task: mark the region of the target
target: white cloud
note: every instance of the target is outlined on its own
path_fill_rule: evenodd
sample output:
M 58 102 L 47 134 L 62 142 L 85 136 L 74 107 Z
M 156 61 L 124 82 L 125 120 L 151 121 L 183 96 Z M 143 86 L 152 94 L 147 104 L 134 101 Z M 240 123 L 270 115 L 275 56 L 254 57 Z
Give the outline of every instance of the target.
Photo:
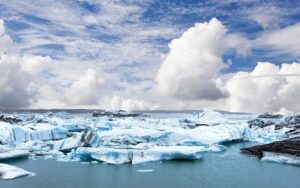
M 244 111 L 261 113 L 262 112 L 279 112 L 287 111 L 300 112 L 300 108 L 297 104 L 300 99 L 299 93 L 300 91 L 300 63 L 284 64 L 280 67 L 268 62 L 259 62 L 252 72 L 239 72 L 234 74 L 226 83 L 225 87 L 229 94 L 229 98 L 227 100 L 227 108 L 232 111 Z
M 4 53 L 14 51 L 12 50 L 16 50 L 16 48 L 13 43 L 12 39 L 5 33 L 5 29 L 4 22 L 1 18 L 0 21 L 0 52 Z
M 263 27 L 265 29 L 274 28 L 278 27 L 279 23 L 282 21 L 281 18 L 281 16 L 285 13 L 279 7 L 268 4 L 267 5 L 259 6 L 249 10 L 249 17 L 252 21 L 253 20 Z
M 245 56 L 250 54 L 253 47 L 253 45 L 251 41 L 244 37 L 239 34 L 227 34 L 224 40 L 226 42 L 223 45 L 227 48 L 231 48 L 235 49 L 238 55 Z
M 44 70 L 48 67 L 50 67 L 51 63 L 53 63 L 53 61 L 49 56 L 43 57 L 44 56 L 40 56 L 24 55 L 22 61 L 22 71 L 28 72 L 29 73 L 35 75 Z
M 0 53 L 0 89 L 1 87 L 0 94 L 0 108 L 14 108 L 29 107 L 36 94 L 33 85 L 31 81 L 31 76 L 27 73 L 23 71 L 20 62 L 20 57 L 13 55 L 8 56 Z
M 104 1 L 88 0 L 90 4 L 101 8 L 99 12 L 90 12 L 81 7 L 74 1 L 44 1 L 34 2 L 30 0 L 9 2 L 4 0 L 0 0 L 7 20 L 19 22 L 30 27 L 13 32 L 19 38 L 18 50 L 9 36 L 5 33 L 4 22 L 0 19 L 0 52 L 5 53 L 6 59 L 15 59 L 13 64 L 5 60 L 0 66 L 0 72 L 6 76 L 0 76 L 0 85 L 3 89 L 0 93 L 0 107 L 26 107 L 31 106 L 45 108 L 84 106 L 86 108 L 93 106 L 108 108 L 131 110 L 144 109 L 155 109 L 159 106 L 163 109 L 189 109 L 214 108 L 237 111 L 249 111 L 258 112 L 263 111 L 280 112 L 300 111 L 296 105 L 299 100 L 295 94 L 299 87 L 297 74 L 298 64 L 279 67 L 269 63 L 259 63 L 253 72 L 239 72 L 235 74 L 223 74 L 219 71 L 229 66 L 224 63 L 222 57 L 227 49 L 233 48 L 241 55 L 248 55 L 252 47 L 251 42 L 239 34 L 230 34 L 222 23 L 215 19 L 207 23 L 197 24 L 171 43 L 170 50 L 156 77 L 159 94 L 165 94 L 166 98 L 154 95 L 152 89 L 156 72 L 161 62 L 160 55 L 166 52 L 167 48 L 161 41 L 177 37 L 187 24 L 174 23 L 173 14 L 159 21 L 153 22 L 143 20 L 143 14 L 147 11 L 148 1 L 129 1 L 125 3 L 113 0 Z M 299 24 L 274 31 L 267 31 L 252 45 L 256 48 L 271 49 L 278 53 L 287 53 L 295 56 L 299 55 Z M 279 26 L 277 20 L 279 12 L 274 9 L 266 10 L 254 10 L 252 19 L 267 29 L 273 29 Z M 198 15 L 207 13 L 207 7 L 186 7 L 184 13 L 174 5 L 174 13 L 186 15 L 193 13 Z M 64 50 L 45 49 L 41 46 L 50 44 L 61 45 Z M 209 7 L 211 12 L 205 16 L 216 15 L 217 7 Z M 49 57 L 29 55 L 27 53 L 47 54 Z M 234 19 L 242 14 L 237 10 Z M 228 16 L 220 9 L 219 15 Z M 40 19 L 44 19 L 45 23 L 38 23 Z M 19 49 L 26 55 L 19 55 Z M 253 91 L 257 92 L 260 96 L 253 95 Z M 102 70 L 109 79 L 103 77 Z M 226 23 L 233 21 L 231 17 Z M 38 102 L 32 103 L 37 98 Z
M 188 30 L 179 38 L 172 41 L 170 45 L 170 51 L 160 69 L 156 78 L 158 85 L 158 91 L 173 99 L 177 99 L 177 108 L 186 108 L 186 106 L 193 108 L 206 108 L 215 107 L 219 109 L 234 111 L 254 112 L 258 113 L 267 112 L 280 112 L 285 113 L 296 112 L 300 112 L 300 108 L 297 103 L 300 99 L 298 94 L 300 91 L 300 63 L 284 64 L 280 67 L 268 62 L 259 62 L 253 71 L 249 72 L 240 72 L 228 74 L 220 73 L 220 70 L 227 67 L 222 60 L 222 56 L 228 48 L 237 48 L 240 54 L 247 54 L 252 47 L 248 40 L 236 34 L 227 34 L 226 29 L 219 20 L 213 19 L 211 21 L 196 25 Z M 274 32 L 267 36 L 273 39 L 273 44 L 276 49 L 274 41 L 276 37 L 281 37 L 282 44 L 278 42 L 283 48 L 288 47 L 298 49 L 300 43 L 295 39 L 293 42 L 290 38 L 295 37 L 295 26 Z M 267 45 L 271 40 L 266 40 Z M 170 102 L 176 102 L 171 100 Z
M 94 70 L 90 69 L 88 69 L 85 75 L 79 78 L 77 81 L 73 82 L 69 89 L 67 90 L 62 99 L 62 103 L 63 102 L 70 105 L 94 105 L 99 103 L 99 99 L 101 98 L 102 94 L 102 88 L 105 83 L 104 79 Z
M 151 106 L 143 100 L 131 99 L 125 99 L 121 96 L 113 96 L 110 103 L 111 109 L 116 110 L 124 110 L 128 111 L 137 110 L 153 110 L 158 108 L 158 106 Z
M 239 53 L 244 54 L 248 53 L 251 47 L 245 39 L 239 35 L 232 34 L 228 35 L 226 34 L 227 30 L 221 22 L 215 18 L 214 18 L 207 22 L 194 24 L 195 26 L 185 31 L 181 37 L 172 41 L 169 45 L 170 51 L 160 68 L 156 80 L 158 83 L 158 91 L 164 95 L 180 99 L 201 100 L 216 100 L 225 97 L 226 95 L 220 87 L 220 81 L 218 76 L 221 69 L 225 68 L 227 65 L 223 63 L 222 56 L 225 50 L 229 48 L 239 48 Z
M 4 26 L 4 21 L 0 19 L 0 82 L 0 108 L 22 108 L 31 106 L 34 101 L 35 103 L 38 92 L 38 88 L 39 86 L 35 83 L 34 78 L 36 75 L 46 67 L 45 65 L 52 61 L 50 57 L 32 56 L 21 56 L 12 39 L 6 34 Z
M 280 29 L 268 32 L 265 33 L 256 40 L 256 44 L 255 45 L 259 48 L 272 50 L 279 54 L 286 54 L 296 56 L 300 56 L 300 39 L 299 35 L 300 31 L 300 23 L 298 23 L 293 25 Z

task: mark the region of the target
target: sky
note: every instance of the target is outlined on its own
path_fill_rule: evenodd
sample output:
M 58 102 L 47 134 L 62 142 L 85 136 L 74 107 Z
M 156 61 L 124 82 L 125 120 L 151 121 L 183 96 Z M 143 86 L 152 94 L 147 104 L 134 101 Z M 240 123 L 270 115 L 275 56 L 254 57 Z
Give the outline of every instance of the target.
M 240 112 L 261 113 L 265 112 L 290 114 L 300 112 L 300 1 L 296 0 L 273 1 L 265 0 L 212 0 L 208 1 L 188 0 L 47 0 L 40 1 L 36 0 L 0 0 L 0 108 L 46 108 L 90 108 L 136 110 L 156 110 L 213 109 Z

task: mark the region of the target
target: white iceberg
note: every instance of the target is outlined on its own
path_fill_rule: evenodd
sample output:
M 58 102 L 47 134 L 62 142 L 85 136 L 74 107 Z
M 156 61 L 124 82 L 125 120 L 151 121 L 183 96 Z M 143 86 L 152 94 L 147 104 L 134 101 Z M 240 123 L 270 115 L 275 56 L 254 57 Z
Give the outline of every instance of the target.
M 3 179 L 14 179 L 20 177 L 26 176 L 29 175 L 33 175 L 33 173 L 32 173 L 20 168 L 6 164 L 0 163 L 0 177 Z
M 228 119 L 222 114 L 218 112 L 214 111 L 207 111 L 209 110 L 198 113 L 194 113 L 194 119 L 200 123 L 204 124 L 213 125 L 223 123 L 228 121 Z
M 94 123 L 93 127 L 97 130 L 100 131 L 107 131 L 112 129 L 113 125 L 113 123 L 109 121 L 101 119 L 100 120 L 95 123 Z
M 4 122 L 1 122 L 0 120 L 0 144 L 3 143 L 5 143 L 8 136 L 12 127 L 14 126 L 8 123 Z
M 65 151 L 69 151 L 73 149 L 76 149 L 79 145 L 81 140 L 84 133 L 82 132 L 80 133 L 75 133 L 73 136 L 66 139 L 55 141 L 54 142 L 53 141 L 54 145 L 53 149 L 56 150 Z
M 132 153 L 130 150 L 124 149 L 104 148 L 94 148 L 78 147 L 74 154 L 74 157 L 79 158 L 83 160 L 96 160 L 104 162 L 111 164 L 117 164 L 130 163 L 132 160 Z
M 9 149 L 7 150 L 0 150 L 0 160 L 10 159 L 15 158 L 20 158 L 27 157 L 31 154 L 30 153 L 28 150 L 14 149 Z
M 299 165 L 300 165 L 300 158 L 299 156 L 295 156 L 287 154 L 283 154 L 270 152 L 264 152 L 261 160 L 263 161 L 274 162 L 286 164 Z
M 33 126 L 30 125 L 26 126 L 21 126 L 23 127 L 17 126 L 11 127 L 10 132 L 9 130 L 9 135 L 6 140 L 9 143 L 14 143 L 16 144 L 33 140 L 39 140 L 43 141 L 50 140 L 55 140 L 67 138 L 67 134 L 68 132 L 66 128 L 60 127 L 51 126 L 51 125 L 44 123 L 40 123 Z
M 136 164 L 141 163 L 154 161 L 171 160 L 175 159 L 182 160 L 193 160 L 200 159 L 201 157 L 201 152 L 206 151 L 206 147 L 202 146 L 172 146 L 164 147 L 160 146 L 156 146 L 147 150 L 135 150 L 133 153 L 132 164 Z
M 147 173 L 155 171 L 152 169 L 139 169 L 135 171 L 142 173 Z
M 144 150 L 132 149 L 125 149 L 103 148 L 87 148 L 81 147 L 76 150 L 74 156 L 81 159 L 86 160 L 92 159 L 100 161 L 111 164 L 119 164 L 130 163 L 135 164 L 148 162 L 155 161 L 170 160 L 174 159 L 187 160 L 191 160 L 200 159 L 202 152 L 208 151 L 207 147 L 201 146 L 195 146 L 191 147 L 187 146 L 172 146 L 164 147 L 160 146 L 156 146 L 149 149 Z

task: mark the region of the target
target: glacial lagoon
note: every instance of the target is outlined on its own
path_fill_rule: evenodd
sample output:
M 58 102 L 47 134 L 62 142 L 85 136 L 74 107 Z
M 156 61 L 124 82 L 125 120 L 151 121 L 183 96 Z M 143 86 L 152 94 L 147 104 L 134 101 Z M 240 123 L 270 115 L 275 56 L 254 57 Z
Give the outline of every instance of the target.
M 102 187 L 109 188 L 121 188 L 125 187 L 138 188 L 164 188 L 168 187 L 177 188 L 193 188 L 197 187 L 206 188 L 212 187 L 223 188 L 241 187 L 246 188 L 263 188 L 267 187 L 278 188 L 288 187 L 289 188 L 299 188 L 300 184 L 300 167 L 296 166 L 269 162 L 262 162 L 257 157 L 241 154 L 239 148 L 253 145 L 253 143 L 237 143 L 229 146 L 229 150 L 219 153 L 212 153 L 204 154 L 202 160 L 188 161 L 174 161 L 152 162 L 134 165 L 128 164 L 117 165 L 103 164 L 92 164 L 76 162 L 60 162 L 50 159 L 46 160 L 41 158 L 36 160 L 11 160 L 6 163 L 12 164 L 30 171 L 36 173 L 36 176 L 24 177 L 5 181 L 0 179 L 0 188 L 51 188 L 55 187 L 72 188 L 98 188 Z
M 255 127 L 248 126 L 249 121 L 257 117 L 253 114 L 237 114 L 206 111 L 177 113 L 169 113 L 165 112 L 145 113 L 140 117 L 121 117 L 91 117 L 91 113 L 57 113 L 35 114 L 34 118 L 30 118 L 30 129 L 27 130 L 28 114 L 16 113 L 14 117 L 22 117 L 24 121 L 14 125 L 2 124 L 9 127 L 9 131 L 1 133 L 3 144 L 2 148 L 9 148 L 12 143 L 17 147 L 27 147 L 31 154 L 29 158 L 9 159 L 0 162 L 21 168 L 32 173 L 31 175 L 10 180 L 0 180 L 0 188 L 50 188 L 54 187 L 75 188 L 85 187 L 89 188 L 148 187 L 154 188 L 170 187 L 174 188 L 211 187 L 229 188 L 236 187 L 283 187 L 296 188 L 300 187 L 300 167 L 296 165 L 285 164 L 263 161 L 258 157 L 241 153 L 239 149 L 265 143 L 285 139 L 290 129 L 283 127 L 275 130 L 275 125 L 265 127 L 255 124 L 260 121 L 254 121 Z M 90 139 L 90 146 L 77 146 L 76 136 L 86 127 L 98 135 L 96 139 Z M 55 131 L 64 129 L 69 133 L 68 137 L 53 141 L 48 139 L 47 131 L 51 130 L 51 137 L 56 135 Z M 72 146 L 72 150 L 64 153 L 51 149 L 49 145 L 58 144 L 60 149 L 67 147 L 60 142 L 64 139 L 68 147 Z M 130 151 L 133 156 L 129 159 L 128 155 L 123 155 L 124 151 Z M 271 121 L 280 122 L 284 119 L 280 117 Z M 172 150 L 184 149 L 179 153 Z M 200 148 L 198 151 L 188 148 Z M 15 131 L 12 138 L 11 129 Z M 74 129 L 80 130 L 73 133 Z M 61 132 L 56 133 L 61 136 Z

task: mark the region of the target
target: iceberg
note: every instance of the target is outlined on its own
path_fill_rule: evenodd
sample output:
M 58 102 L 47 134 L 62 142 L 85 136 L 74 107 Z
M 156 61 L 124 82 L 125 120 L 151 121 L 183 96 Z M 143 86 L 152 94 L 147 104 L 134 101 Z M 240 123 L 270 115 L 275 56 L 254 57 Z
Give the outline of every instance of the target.
M 2 179 L 6 179 L 6 180 L 10 179 L 14 179 L 20 177 L 31 175 L 33 175 L 33 173 L 32 173 L 20 168 L 6 164 L 0 163 L 0 176 Z
M 2 122 L 0 120 L 0 144 L 3 143 L 5 143 L 8 136 L 13 125 L 9 124 L 10 123 Z
M 135 171 L 142 173 L 147 173 L 155 171 L 152 169 L 140 169 Z
M 200 123 L 205 124 L 212 125 L 219 124 L 225 122 L 229 121 L 228 120 L 223 114 L 219 113 L 220 112 L 206 110 L 200 113 L 195 113 L 194 115 L 194 119 Z
M 82 133 L 75 133 L 73 136 L 66 139 L 61 140 L 53 142 L 54 143 L 54 147 L 53 149 L 61 151 L 71 151 L 72 149 L 76 149 L 80 144 L 83 134 L 83 131 Z
M 23 127 L 17 126 L 11 127 L 10 132 L 9 130 L 9 135 L 6 140 L 9 143 L 14 143 L 16 144 L 33 140 L 39 140 L 43 141 L 50 140 L 57 140 L 67 138 L 67 129 L 66 129 L 62 127 L 54 127 L 48 124 L 44 123 L 40 123 L 34 126 L 21 126 Z
M 148 149 L 126 149 L 104 148 L 89 148 L 81 147 L 76 150 L 74 156 L 83 160 L 95 160 L 100 161 L 111 164 L 120 164 L 129 163 L 136 164 L 148 162 L 168 160 L 178 159 L 181 160 L 193 160 L 201 158 L 201 153 L 210 150 L 206 147 L 202 146 L 192 146 L 194 147 L 186 146 L 170 146 L 166 147 L 160 146 L 156 146 Z
M 84 146 L 86 147 L 93 146 L 97 146 L 99 138 L 98 139 L 98 134 L 94 134 L 96 133 L 89 131 L 87 132 L 73 133 L 73 135 L 71 137 L 64 139 L 52 142 L 54 151 L 55 150 L 57 150 L 65 152 L 70 151 L 73 149 L 75 149 L 80 146 Z
M 285 140 L 280 141 L 276 141 L 268 144 L 259 145 L 247 148 L 242 148 L 241 151 L 245 153 L 256 155 L 262 158 L 263 161 L 269 161 L 283 163 L 291 164 L 300 165 L 300 156 L 299 158 L 300 150 L 300 139 L 298 136 L 297 138 L 293 138 Z
M 264 161 L 280 163 L 287 164 L 296 165 L 300 165 L 300 157 L 298 156 L 286 154 L 275 153 L 269 152 L 264 152 L 261 160 Z
M 107 131 L 112 129 L 113 125 L 113 123 L 108 121 L 100 120 L 94 124 L 94 128 L 100 131 Z
M 13 115 L 0 115 L 0 121 L 12 124 L 16 124 L 22 122 L 22 121 L 23 120 L 19 119 Z
M 0 160 L 10 159 L 15 158 L 19 158 L 28 157 L 30 154 L 31 153 L 27 150 L 15 149 L 11 149 L 9 150 L 0 150 Z
M 205 151 L 207 149 L 203 146 L 192 146 L 194 147 L 186 146 L 172 146 L 164 147 L 160 146 L 156 146 L 147 150 L 137 150 L 133 152 L 132 164 L 137 164 L 147 162 L 159 161 L 168 160 L 172 160 L 176 159 L 181 160 L 193 160 L 200 159 L 201 157 L 201 152 Z
M 79 147 L 75 152 L 73 156 L 82 160 L 95 160 L 111 164 L 119 164 L 130 163 L 132 160 L 132 151 L 125 149 L 104 148 L 103 148 L 93 148 Z

